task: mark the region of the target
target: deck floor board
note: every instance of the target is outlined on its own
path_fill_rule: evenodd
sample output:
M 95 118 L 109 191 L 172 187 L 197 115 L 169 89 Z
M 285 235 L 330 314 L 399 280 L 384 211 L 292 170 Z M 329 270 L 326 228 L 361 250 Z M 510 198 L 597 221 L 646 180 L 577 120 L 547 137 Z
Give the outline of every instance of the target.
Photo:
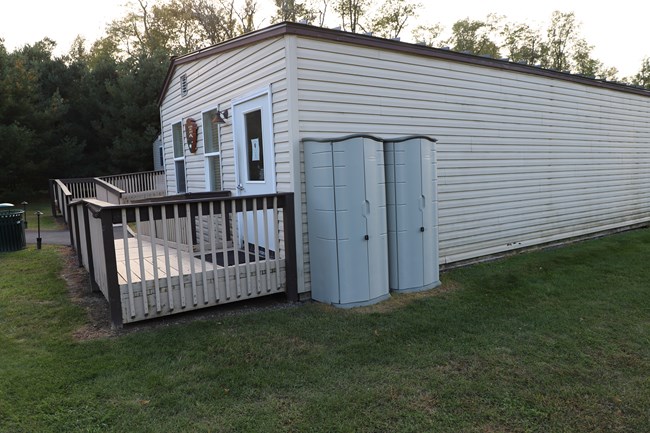
M 272 259 L 275 263 L 265 263 L 266 258 L 231 248 L 217 253 L 213 256 L 205 251 L 202 261 L 200 252 L 194 252 L 169 246 L 165 249 L 159 243 L 152 249 L 150 237 L 137 239 L 137 236 L 128 238 L 126 243 L 122 237 L 114 241 L 121 301 L 123 323 L 128 323 L 252 298 L 284 291 L 283 286 L 285 267 L 284 259 Z M 240 262 L 237 266 L 232 261 L 239 257 Z
M 144 262 L 145 277 L 147 281 L 154 281 L 154 266 L 158 271 L 158 279 L 167 278 L 167 269 L 165 257 L 162 253 L 162 246 L 156 246 L 157 257 L 153 258 L 151 243 L 145 240 L 141 240 Z M 169 247 L 169 268 L 171 277 L 179 276 L 178 259 L 180 255 L 182 269 L 183 273 L 188 274 L 191 268 L 191 262 L 193 262 L 195 271 L 200 271 L 202 267 L 200 258 L 196 258 L 188 252 Z M 128 238 L 128 260 L 132 285 L 142 281 L 137 238 Z M 117 263 L 119 285 L 128 284 L 127 272 L 127 262 L 123 239 L 119 239 L 115 241 L 115 248 Z M 205 261 L 205 271 L 213 271 L 213 264 Z

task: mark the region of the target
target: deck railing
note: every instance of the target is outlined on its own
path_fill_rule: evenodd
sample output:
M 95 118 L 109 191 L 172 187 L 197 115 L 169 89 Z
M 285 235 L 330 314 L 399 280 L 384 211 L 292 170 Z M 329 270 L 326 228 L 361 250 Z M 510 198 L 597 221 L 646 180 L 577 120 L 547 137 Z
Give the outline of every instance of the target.
M 292 300 L 297 300 L 297 290 L 293 193 L 242 197 L 226 197 L 222 195 L 201 195 L 197 198 L 113 205 L 93 199 L 77 200 L 70 205 L 71 238 L 78 254 L 79 263 L 89 271 L 93 288 L 102 292 L 109 301 L 112 325 L 118 327 L 127 323 L 282 292 Z
M 65 223 L 69 222 L 67 207 L 71 201 L 80 199 L 97 198 L 114 204 L 129 203 L 137 200 L 164 196 L 165 192 L 164 177 L 164 170 L 135 173 L 98 177 L 58 179 L 50 179 L 50 186 L 51 207 L 53 216 L 63 216 Z
M 160 196 L 159 192 L 165 192 L 165 185 L 164 170 L 152 171 L 105 176 L 98 178 L 124 191 L 122 197 L 123 202 L 130 202 L 147 198 Z
M 68 210 L 68 206 L 73 199 L 72 194 L 64 182 L 59 179 L 52 179 L 50 182 L 50 196 L 52 215 L 55 216 L 63 215 L 65 221 L 68 221 L 67 214 Z

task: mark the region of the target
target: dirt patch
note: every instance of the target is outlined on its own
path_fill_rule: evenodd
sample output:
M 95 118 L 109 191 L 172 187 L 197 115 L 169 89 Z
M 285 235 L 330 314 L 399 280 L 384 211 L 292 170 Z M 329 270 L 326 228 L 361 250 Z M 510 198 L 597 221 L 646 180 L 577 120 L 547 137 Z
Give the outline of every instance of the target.
M 87 317 L 86 323 L 80 328 L 73 332 L 73 337 L 78 340 L 86 340 L 102 338 L 106 338 L 119 334 L 116 331 L 111 329 L 109 308 L 108 303 L 100 292 L 95 293 L 90 291 L 91 284 L 88 272 L 83 267 L 79 267 L 75 251 L 70 246 L 60 247 L 63 266 L 61 276 L 66 282 L 70 299 L 75 304 L 81 307 L 85 310 Z
M 79 267 L 76 253 L 70 246 L 60 247 L 63 266 L 61 276 L 66 282 L 70 300 L 84 309 L 87 317 L 85 324 L 73 332 L 73 337 L 80 341 L 115 337 L 135 332 L 169 326 L 201 320 L 217 320 L 224 317 L 251 314 L 262 311 L 291 308 L 299 306 L 305 303 L 288 303 L 284 294 L 273 295 L 176 314 L 126 325 L 120 329 L 113 329 L 111 325 L 109 305 L 101 292 L 90 292 L 91 285 L 89 274 L 83 267 Z

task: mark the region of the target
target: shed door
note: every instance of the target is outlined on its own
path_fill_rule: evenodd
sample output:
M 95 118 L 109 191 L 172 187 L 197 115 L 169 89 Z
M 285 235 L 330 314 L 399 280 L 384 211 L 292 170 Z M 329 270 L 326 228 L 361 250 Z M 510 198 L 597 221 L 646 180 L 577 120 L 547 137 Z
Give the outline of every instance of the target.
M 381 142 L 361 137 L 356 137 L 348 140 L 333 143 L 333 149 L 337 242 L 339 266 L 340 294 L 340 304 L 365 302 L 379 297 L 388 293 L 386 213 L 383 149 Z
M 398 265 L 399 290 L 405 290 L 422 287 L 435 281 L 433 255 L 435 251 L 434 238 L 434 197 L 432 143 L 427 140 L 410 140 L 410 141 L 395 143 L 395 186 L 396 218 L 397 224 L 396 231 L 398 251 L 397 257 Z
M 238 195 L 242 196 L 251 195 L 272 194 L 276 193 L 275 177 L 274 150 L 270 94 L 266 92 L 253 98 L 233 103 L 233 129 L 237 163 L 236 165 L 237 187 Z M 274 250 L 274 236 L 270 236 L 269 245 L 264 245 L 264 211 L 257 211 L 257 218 L 258 223 L 257 232 L 258 244 L 263 247 Z M 253 212 L 249 211 L 246 214 L 249 243 L 255 238 L 254 220 Z M 268 210 L 266 218 L 269 222 L 269 234 L 274 233 L 273 218 L 273 212 Z M 240 228 L 239 233 L 243 233 L 243 222 L 240 216 Z
M 436 230 L 437 218 L 435 205 L 436 201 L 436 189 L 435 184 L 436 180 L 434 150 L 434 142 L 427 140 L 421 139 L 419 147 L 420 151 L 422 200 L 422 226 L 424 231 L 422 233 L 422 247 L 423 267 L 422 271 L 423 279 L 423 285 L 430 285 L 438 281 L 438 271 L 437 248 L 436 239 L 437 235 Z

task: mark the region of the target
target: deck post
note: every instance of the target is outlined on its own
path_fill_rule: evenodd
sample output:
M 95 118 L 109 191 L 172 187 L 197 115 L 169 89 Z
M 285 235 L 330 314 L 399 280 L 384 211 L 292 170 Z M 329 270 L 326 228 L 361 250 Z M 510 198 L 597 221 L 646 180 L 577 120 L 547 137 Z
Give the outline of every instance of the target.
M 74 249 L 74 243 L 73 238 L 74 240 L 73 231 L 73 226 L 74 224 L 71 213 L 73 209 L 70 203 L 72 202 L 68 201 L 66 204 L 67 208 L 68 220 L 67 222 L 69 231 L 70 243 L 70 247 L 71 245 Z
M 88 264 L 88 270 L 90 279 L 91 287 L 91 292 L 96 292 L 100 290 L 97 282 L 95 277 L 94 268 L 94 260 L 92 246 L 92 240 L 90 226 L 89 215 L 89 211 L 86 204 L 83 208 L 83 214 L 85 230 L 86 244 L 86 248 Z
M 56 218 L 56 208 L 55 203 L 56 199 L 55 198 L 54 183 L 54 179 L 49 179 L 48 182 L 48 189 L 50 200 L 52 216 Z
M 74 224 L 74 230 L 76 243 L 72 246 L 76 249 L 78 261 L 78 266 L 81 267 L 83 266 L 80 235 L 79 224 L 79 219 L 76 207 L 80 205 L 75 203 L 73 211 L 74 219 L 73 218 Z M 72 238 L 71 241 L 72 244 Z
M 288 302 L 297 302 L 299 299 L 297 289 L 297 275 L 295 225 L 295 221 L 293 193 L 288 193 L 283 196 L 284 202 L 283 227 L 284 231 L 285 249 L 285 266 L 286 288 L 286 294 Z
M 70 196 L 66 195 L 64 195 L 64 202 L 61 206 L 60 204 L 60 209 L 63 215 L 65 223 L 69 225 L 69 210 L 68 206 L 69 206 L 71 194 Z
M 102 229 L 102 238 L 104 250 L 107 289 L 111 320 L 111 324 L 113 328 L 122 328 L 123 323 L 120 288 L 118 281 L 117 264 L 114 239 L 112 210 L 108 209 L 101 209 L 100 214 Z
M 198 216 L 198 209 L 196 204 L 190 204 L 190 211 L 188 215 L 185 216 L 190 219 L 191 229 L 191 240 L 190 251 L 193 246 L 198 244 L 198 240 L 196 226 L 196 220 L 195 220 Z

